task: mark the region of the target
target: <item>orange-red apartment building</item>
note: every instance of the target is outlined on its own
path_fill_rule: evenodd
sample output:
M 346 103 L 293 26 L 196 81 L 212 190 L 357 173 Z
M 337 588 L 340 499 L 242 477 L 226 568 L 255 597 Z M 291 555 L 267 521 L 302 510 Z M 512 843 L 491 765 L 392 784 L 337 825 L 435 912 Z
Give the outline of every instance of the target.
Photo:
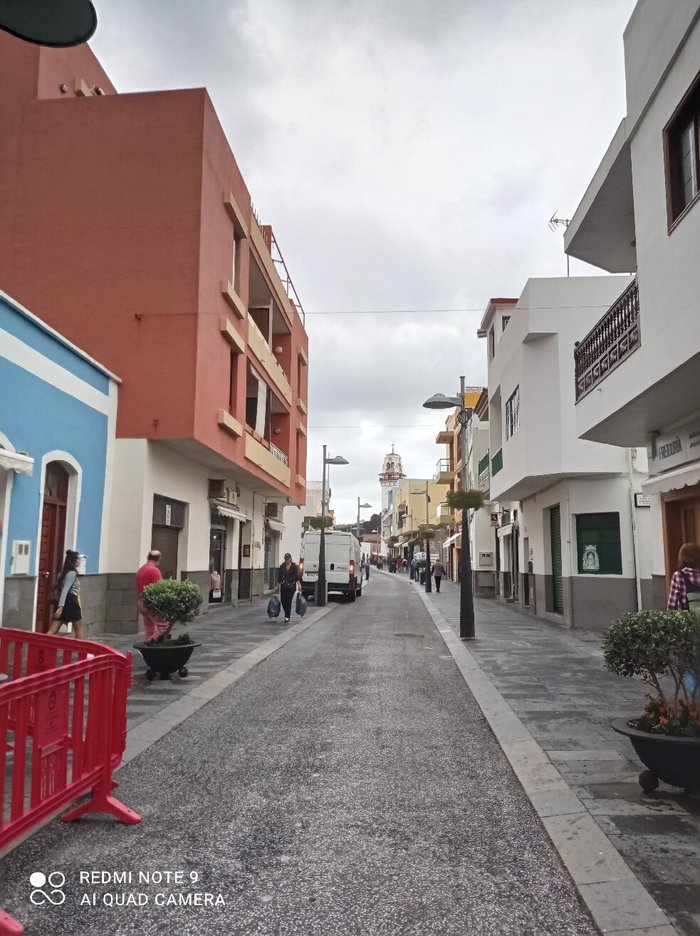
M 277 562 L 283 504 L 305 503 L 308 343 L 301 308 L 270 227 L 258 223 L 247 188 L 206 89 L 118 94 L 88 45 L 60 50 L 36 47 L 0 33 L 0 206 L 0 287 L 121 377 L 116 441 L 107 480 L 112 492 L 108 534 L 108 581 L 85 584 L 106 589 L 106 622 L 110 628 L 135 626 L 134 606 L 127 594 L 133 587 L 133 572 L 153 544 L 162 548 L 164 573 L 193 578 L 209 591 L 211 571 L 220 572 L 225 601 L 264 593 Z

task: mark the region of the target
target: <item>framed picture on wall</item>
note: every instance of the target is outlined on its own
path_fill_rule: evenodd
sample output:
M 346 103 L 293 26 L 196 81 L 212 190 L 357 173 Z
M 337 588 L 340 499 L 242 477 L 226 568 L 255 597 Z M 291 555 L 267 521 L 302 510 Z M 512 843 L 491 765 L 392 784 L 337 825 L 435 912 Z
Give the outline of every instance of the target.
M 243 557 L 250 557 L 250 545 L 243 545 Z

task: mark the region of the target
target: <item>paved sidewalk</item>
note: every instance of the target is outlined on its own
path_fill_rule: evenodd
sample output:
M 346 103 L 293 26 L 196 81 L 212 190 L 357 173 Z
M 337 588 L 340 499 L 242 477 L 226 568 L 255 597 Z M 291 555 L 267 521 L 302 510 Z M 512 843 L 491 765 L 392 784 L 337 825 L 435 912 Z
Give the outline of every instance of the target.
M 497 601 L 476 599 L 476 641 L 462 642 L 543 751 L 560 776 L 681 933 L 696 936 L 700 933 L 700 798 L 662 784 L 654 794 L 645 794 L 637 783 L 641 766 L 629 742 L 609 728 L 612 718 L 639 715 L 646 689 L 641 681 L 617 677 L 604 669 L 600 634 L 568 630 Z M 459 585 L 443 581 L 441 593 L 425 594 L 423 587 L 410 582 L 406 576 L 392 575 L 420 594 L 428 607 L 440 612 L 457 635 L 459 631 Z M 665 929 L 649 930 L 656 936 L 665 936 Z
M 167 706 L 191 693 L 235 661 L 243 657 L 282 634 L 301 621 L 310 621 L 315 608 L 313 603 L 309 604 L 307 614 L 303 619 L 294 614 L 289 625 L 285 625 L 283 617 L 269 619 L 266 612 L 269 596 L 236 606 L 221 606 L 197 617 L 194 622 L 186 627 L 177 626 L 173 632 L 175 637 L 187 630 L 196 641 L 203 645 L 195 650 L 188 664 L 189 675 L 183 679 L 175 673 L 169 681 L 156 677 L 151 682 L 145 678 L 146 667 L 139 652 L 133 649 L 134 644 L 143 639 L 143 634 L 104 634 L 91 638 L 125 652 L 132 651 L 134 679 L 128 698 L 127 713 L 129 730 L 154 717 Z

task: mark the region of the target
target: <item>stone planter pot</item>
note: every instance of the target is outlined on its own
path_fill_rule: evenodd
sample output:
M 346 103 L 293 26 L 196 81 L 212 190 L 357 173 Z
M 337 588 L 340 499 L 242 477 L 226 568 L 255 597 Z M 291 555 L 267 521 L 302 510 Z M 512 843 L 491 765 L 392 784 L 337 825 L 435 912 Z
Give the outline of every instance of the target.
M 642 731 L 627 724 L 626 719 L 616 719 L 612 724 L 613 729 L 629 738 L 638 757 L 647 768 L 639 774 L 639 783 L 645 791 L 650 792 L 656 789 L 660 780 L 689 792 L 700 789 L 700 738 L 664 735 Z
M 200 647 L 201 643 L 165 645 L 148 645 L 142 641 L 133 645 L 136 650 L 141 654 L 147 667 L 146 678 L 150 680 L 158 674 L 163 678 L 170 678 L 170 674 L 176 672 L 184 679 L 188 674 L 187 664 L 195 648 Z

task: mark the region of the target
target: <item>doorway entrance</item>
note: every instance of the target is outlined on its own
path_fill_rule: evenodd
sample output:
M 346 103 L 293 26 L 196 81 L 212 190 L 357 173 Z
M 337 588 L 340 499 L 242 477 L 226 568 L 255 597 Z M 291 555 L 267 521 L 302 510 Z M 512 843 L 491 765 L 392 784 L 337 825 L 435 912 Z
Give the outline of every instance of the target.
M 41 518 L 41 524 L 35 629 L 39 632 L 46 633 L 50 627 L 53 610 L 51 600 L 53 588 L 62 568 L 65 550 L 66 528 L 66 516 L 68 499 L 69 479 L 68 471 L 58 462 L 51 462 L 46 466 Z
M 670 577 L 677 568 L 677 560 L 680 547 L 686 543 L 700 543 L 700 485 L 690 488 L 685 488 L 682 492 L 666 495 L 663 500 L 665 543 L 665 559 L 667 583 L 667 589 L 670 582 Z

